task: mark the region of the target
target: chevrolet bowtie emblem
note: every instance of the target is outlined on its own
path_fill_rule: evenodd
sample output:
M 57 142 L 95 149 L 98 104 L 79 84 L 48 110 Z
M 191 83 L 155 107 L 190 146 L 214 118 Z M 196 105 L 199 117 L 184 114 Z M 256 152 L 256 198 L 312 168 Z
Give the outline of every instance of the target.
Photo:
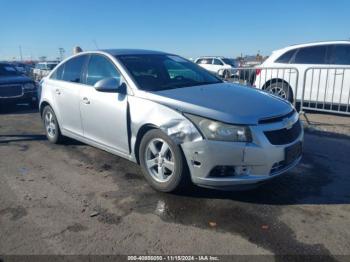
M 284 124 L 286 129 L 288 130 L 292 128 L 293 126 L 293 119 L 285 118 L 283 120 L 283 124 Z

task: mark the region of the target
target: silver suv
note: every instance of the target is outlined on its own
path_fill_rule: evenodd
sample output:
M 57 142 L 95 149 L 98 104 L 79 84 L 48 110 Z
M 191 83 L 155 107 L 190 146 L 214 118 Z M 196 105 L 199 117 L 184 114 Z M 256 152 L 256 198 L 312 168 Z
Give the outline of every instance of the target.
M 303 131 L 298 115 L 289 102 L 257 90 L 223 82 L 215 76 L 193 63 L 176 55 L 161 52 L 138 50 L 108 50 L 80 53 L 60 63 L 50 75 L 42 81 L 42 89 L 40 109 L 48 140 L 56 144 L 67 136 L 107 151 L 140 164 L 147 180 L 157 190 L 168 192 L 179 188 L 191 181 L 200 186 L 227 189 L 238 186 L 255 184 L 272 178 L 285 172 L 296 165 L 301 158 Z

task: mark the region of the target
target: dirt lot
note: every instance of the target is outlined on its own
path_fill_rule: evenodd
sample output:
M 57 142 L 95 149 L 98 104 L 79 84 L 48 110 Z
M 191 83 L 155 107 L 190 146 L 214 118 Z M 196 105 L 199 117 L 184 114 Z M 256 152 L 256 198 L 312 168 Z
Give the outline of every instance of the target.
M 194 187 L 187 192 L 179 195 L 158 193 L 151 189 L 144 180 L 137 165 L 97 149 L 72 141 L 58 146 L 49 144 L 44 135 L 39 114 L 20 107 L 2 112 L 0 118 L 0 254 L 281 254 L 319 254 L 330 260 L 337 259 L 335 255 L 350 254 L 350 173 L 349 169 L 350 139 L 346 134 L 332 136 L 332 129 L 306 133 L 304 158 L 301 164 L 290 173 L 254 190 L 245 192 L 221 192 Z M 343 118 L 342 123 L 350 118 Z

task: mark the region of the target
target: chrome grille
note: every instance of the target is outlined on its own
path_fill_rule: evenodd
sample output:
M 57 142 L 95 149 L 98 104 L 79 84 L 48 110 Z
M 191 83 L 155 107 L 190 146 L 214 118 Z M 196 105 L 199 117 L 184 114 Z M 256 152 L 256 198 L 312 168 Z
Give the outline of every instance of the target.
M 0 85 L 0 98 L 12 98 L 19 97 L 23 95 L 23 92 L 22 85 L 16 84 L 14 85 Z

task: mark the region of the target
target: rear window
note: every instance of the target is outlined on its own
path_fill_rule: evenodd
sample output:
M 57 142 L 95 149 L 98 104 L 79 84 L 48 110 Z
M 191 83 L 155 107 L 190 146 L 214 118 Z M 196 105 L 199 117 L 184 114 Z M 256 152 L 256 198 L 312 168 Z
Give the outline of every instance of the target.
M 350 45 L 334 45 L 332 48 L 332 49 L 330 57 L 330 64 L 339 65 L 350 65 Z
M 281 55 L 278 59 L 275 60 L 276 63 L 289 63 L 294 54 L 295 54 L 296 50 L 297 49 L 292 49 L 294 50 L 290 50 Z
M 326 63 L 325 59 L 326 55 L 326 51 L 327 47 L 325 46 L 313 46 L 311 47 L 300 48 L 295 56 L 294 63 L 297 64 L 324 64 Z

